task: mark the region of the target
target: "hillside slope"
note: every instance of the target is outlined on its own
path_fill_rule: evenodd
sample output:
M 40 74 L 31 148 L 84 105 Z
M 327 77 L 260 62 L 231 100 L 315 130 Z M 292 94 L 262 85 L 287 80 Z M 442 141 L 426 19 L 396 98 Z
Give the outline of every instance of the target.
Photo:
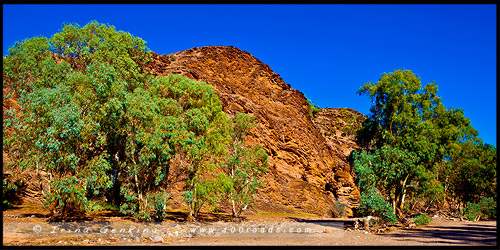
M 274 73 L 269 66 L 263 63 L 249 53 L 233 47 L 209 46 L 200 48 L 195 48 L 163 56 L 153 54 L 154 61 L 148 67 L 153 73 L 162 75 L 180 74 L 196 80 L 204 81 L 213 86 L 222 102 L 224 110 L 227 114 L 244 113 L 255 115 L 258 125 L 247 138 L 249 144 L 262 144 L 269 156 L 269 168 L 263 180 L 264 186 L 259 192 L 254 211 L 293 212 L 304 212 L 327 216 L 336 210 L 334 203 L 338 200 L 348 205 L 347 214 L 352 214 L 350 207 L 358 204 L 360 194 L 353 181 L 353 171 L 347 162 L 347 157 L 351 151 L 357 147 L 351 135 L 325 136 L 328 124 L 339 116 L 340 109 L 324 109 L 313 120 L 309 117 L 307 100 L 303 94 L 283 81 L 279 74 Z M 364 116 L 355 111 L 348 111 L 361 120 Z M 178 189 L 182 186 L 178 184 L 174 189 Z M 342 123 L 339 128 L 346 125 Z

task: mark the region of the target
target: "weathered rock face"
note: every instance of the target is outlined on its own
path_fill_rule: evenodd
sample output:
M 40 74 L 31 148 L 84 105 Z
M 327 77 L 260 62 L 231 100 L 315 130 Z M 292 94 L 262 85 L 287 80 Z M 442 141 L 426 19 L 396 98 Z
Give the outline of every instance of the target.
M 313 122 L 320 131 L 320 133 L 324 136 L 331 151 L 340 158 L 343 159 L 341 170 L 336 173 L 336 181 L 343 183 L 350 183 L 352 180 L 353 170 L 347 160 L 353 150 L 362 149 L 355 143 L 355 132 L 362 127 L 362 124 L 366 117 L 357 111 L 346 108 L 326 108 L 314 116 Z M 349 204 L 352 207 L 358 207 L 360 194 L 358 189 L 352 186 L 344 186 L 337 190 L 337 198 L 343 203 Z
M 309 117 L 307 100 L 300 91 L 292 89 L 290 85 L 284 82 L 280 76 L 272 71 L 270 67 L 248 53 L 233 47 L 209 46 L 179 52 L 164 56 L 153 54 L 154 61 L 149 65 L 151 71 L 159 75 L 180 74 L 196 80 L 204 81 L 213 86 L 222 102 L 224 110 L 227 114 L 244 113 L 255 115 L 258 125 L 247 138 L 248 144 L 261 144 L 269 155 L 269 167 L 263 181 L 265 187 L 260 190 L 254 208 L 258 211 L 289 212 L 303 212 L 329 216 L 335 209 L 335 202 L 339 200 L 355 206 L 359 199 L 359 192 L 353 181 L 353 172 L 346 160 L 351 150 L 357 148 L 350 133 L 343 137 L 340 130 L 334 136 L 326 134 L 338 117 L 342 117 L 339 109 L 325 109 L 313 119 Z M 361 118 L 362 115 L 352 110 L 347 110 L 347 112 Z M 353 214 L 348 206 L 347 214 Z
M 260 189 L 256 203 L 253 207 L 254 211 L 260 211 L 294 213 L 311 213 L 328 216 L 337 210 L 336 206 L 338 201 L 348 205 L 346 215 L 352 214 L 351 207 L 358 206 L 360 194 L 353 180 L 353 171 L 346 160 L 351 151 L 357 148 L 352 131 L 359 126 L 365 117 L 354 110 L 346 109 L 324 109 L 312 119 L 309 115 L 307 100 L 300 91 L 292 89 L 290 85 L 285 83 L 280 76 L 272 71 L 270 67 L 248 53 L 233 47 L 209 46 L 210 47 L 195 48 L 163 56 L 153 53 L 153 61 L 149 66 L 150 71 L 159 75 L 180 74 L 196 80 L 204 81 L 213 86 L 222 102 L 224 110 L 227 114 L 245 113 L 255 115 L 258 125 L 247 138 L 248 144 L 261 144 L 269 155 L 269 168 L 263 179 L 264 188 Z M 170 190 L 175 204 L 171 207 L 183 207 L 182 200 L 183 177 L 180 169 L 172 169 L 169 178 L 172 183 Z M 33 192 L 24 192 L 24 199 L 34 197 L 39 204 L 42 199 L 40 185 L 46 185 L 46 178 L 30 171 L 26 190 Z M 15 101 L 17 97 L 5 98 L 7 94 L 4 82 L 3 114 L 6 119 L 6 111 L 12 107 L 19 108 Z M 3 152 L 4 164 L 11 158 Z M 43 184 L 35 180 L 44 179 Z M 9 173 L 4 169 L 4 175 Z

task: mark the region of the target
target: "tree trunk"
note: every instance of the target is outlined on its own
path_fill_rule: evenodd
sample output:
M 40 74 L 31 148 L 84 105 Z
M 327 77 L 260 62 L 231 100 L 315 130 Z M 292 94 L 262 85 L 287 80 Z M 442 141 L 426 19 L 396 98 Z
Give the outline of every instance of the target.
M 39 167 L 38 162 L 36 162 L 37 174 L 37 176 L 39 180 L 40 189 L 43 197 L 46 198 L 46 195 L 44 191 L 42 181 L 42 177 L 40 175 Z
M 395 207 L 395 213 L 397 208 L 398 209 L 402 212 L 404 207 L 404 203 L 406 195 L 406 190 L 408 178 L 409 178 L 410 174 L 407 174 L 407 175 L 401 185 L 400 190 L 398 194 L 398 196 L 396 196 L 397 202 L 397 207 Z
M 141 190 L 139 187 L 139 183 L 137 175 L 134 175 L 135 183 L 136 187 L 139 197 L 139 210 L 141 210 L 142 206 L 142 200 L 143 198 Z
M 51 192 L 52 175 L 52 173 L 49 169 L 49 173 L 48 188 L 48 194 L 52 193 Z
M 196 208 L 197 210 L 196 205 L 196 185 L 195 187 L 193 183 L 193 195 L 190 208 L 191 208 L 190 211 L 190 216 L 195 217 L 197 217 Z
M 397 200 L 396 202 L 397 198 L 395 197 L 392 202 L 393 211 L 396 216 L 396 212 L 397 204 L 396 206 Z
M 234 218 L 238 217 L 236 209 L 236 205 L 234 199 L 230 200 L 232 201 L 232 213 L 233 217 L 236 217 Z

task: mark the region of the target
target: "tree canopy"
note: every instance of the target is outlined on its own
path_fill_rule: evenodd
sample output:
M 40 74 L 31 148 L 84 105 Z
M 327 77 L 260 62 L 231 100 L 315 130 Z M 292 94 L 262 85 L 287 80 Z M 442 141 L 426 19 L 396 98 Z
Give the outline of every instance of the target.
M 55 214 L 65 215 L 77 211 L 84 211 L 88 199 L 106 198 L 119 207 L 121 212 L 145 220 L 161 220 L 166 216 L 165 211 L 170 195 L 166 191 L 170 165 L 173 158 L 181 157 L 187 177 L 187 192 L 197 196 L 213 197 L 227 189 L 220 187 L 208 188 L 213 180 L 208 170 L 223 167 L 230 145 L 233 124 L 222 110 L 221 102 L 210 85 L 178 75 L 155 76 L 143 69 L 150 58 L 150 54 L 143 40 L 123 31 L 116 31 L 113 26 L 92 22 L 83 27 L 76 24 L 67 24 L 49 39 L 42 37 L 34 37 L 15 44 L 4 59 L 4 87 L 14 94 L 3 98 L 18 98 L 19 109 L 8 109 L 4 125 L 5 150 L 17 160 L 9 168 L 44 170 L 50 175 L 45 205 L 52 208 Z M 253 165 L 253 158 L 236 163 L 242 166 Z M 246 118 L 239 126 L 247 127 L 250 121 Z M 225 177 L 231 181 L 228 185 L 242 181 Z M 244 176 L 254 183 L 254 175 Z M 192 204 L 200 199 L 195 198 L 187 202 Z M 197 211 L 202 207 L 200 202 L 196 207 Z
M 495 175 L 496 160 L 493 156 L 497 149 L 489 145 L 483 145 L 476 130 L 472 127 L 469 119 L 465 118 L 462 109 L 446 109 L 437 95 L 438 86 L 433 81 L 422 88 L 420 78 L 409 70 L 397 70 L 390 73 L 384 73 L 376 83 L 367 83 L 359 89 L 358 94 L 368 96 L 372 102 L 371 112 L 357 136 L 358 143 L 365 148 L 363 152 L 354 152 L 354 164 L 361 189 L 375 188 L 383 194 L 392 205 L 395 212 L 402 212 L 405 205 L 405 198 L 409 195 L 415 203 L 416 199 L 427 204 L 442 202 L 445 198 L 454 200 L 460 190 L 471 195 L 481 190 L 484 195 L 487 188 L 471 183 L 467 186 L 472 189 L 464 190 L 459 188 L 463 183 L 457 185 L 456 181 L 464 179 L 456 175 L 469 166 L 470 174 L 476 175 L 473 182 L 482 183 L 490 188 L 496 187 Z M 465 160 L 460 154 L 468 154 L 471 158 Z M 479 164 L 482 160 L 486 166 Z M 471 150 L 476 149 L 475 155 Z

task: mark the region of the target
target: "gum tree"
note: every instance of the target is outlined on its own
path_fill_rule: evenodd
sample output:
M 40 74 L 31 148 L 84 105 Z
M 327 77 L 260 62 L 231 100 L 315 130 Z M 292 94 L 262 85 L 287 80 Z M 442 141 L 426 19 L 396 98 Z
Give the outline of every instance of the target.
M 421 83 L 419 78 L 409 70 L 397 70 L 390 73 L 384 73 L 376 83 L 367 83 L 359 89 L 358 94 L 368 96 L 372 101 L 371 114 L 365 122 L 363 127 L 357 134 L 357 141 L 368 150 L 355 164 L 356 171 L 363 171 L 370 168 L 374 171 L 388 171 L 393 174 L 388 177 L 384 174 L 374 176 L 375 180 L 391 181 L 394 191 L 385 190 L 384 194 L 393 204 L 393 209 L 401 211 L 405 203 L 405 198 L 411 195 L 415 198 L 419 197 L 428 203 L 442 200 L 445 196 L 445 179 L 449 177 L 451 164 L 446 164 L 455 148 L 460 146 L 460 142 L 473 141 L 478 134 L 476 130 L 472 128 L 469 119 L 465 118 L 462 109 L 446 109 L 441 102 L 441 98 L 436 95 L 438 89 L 436 83 L 430 83 L 421 89 Z M 374 164 L 369 157 L 374 157 L 381 165 Z M 412 159 L 400 160 L 405 155 Z M 390 152 L 396 153 L 396 155 L 385 155 Z
M 48 189 L 44 190 L 47 205 L 58 215 L 66 216 L 75 212 L 83 212 L 88 199 L 106 198 L 120 207 L 120 211 L 142 220 L 161 220 L 166 216 L 165 210 L 170 195 L 165 192 L 171 161 L 176 157 L 180 158 L 187 176 L 185 197 L 192 215 L 196 216 L 206 202 L 216 204 L 230 187 L 243 194 L 254 192 L 257 174 L 247 169 L 263 163 L 262 151 L 255 148 L 255 153 L 238 148 L 237 164 L 242 170 L 229 177 L 221 170 L 226 162 L 227 152 L 231 139 L 232 127 L 213 88 L 207 84 L 176 75 L 155 76 L 144 70 L 151 56 L 143 40 L 123 31 L 116 31 L 113 26 L 92 22 L 82 27 L 76 24 L 67 24 L 49 39 L 42 37 L 35 37 L 15 44 L 3 60 L 4 99 L 17 104 L 4 112 L 4 149 L 13 159 L 7 167 L 15 169 L 30 169 L 48 173 Z M 235 193 L 232 198 L 246 205 L 248 198 L 238 198 Z
M 229 155 L 222 169 L 227 176 L 224 180 L 227 188 L 226 192 L 231 203 L 232 213 L 232 217 L 239 217 L 243 209 L 252 204 L 253 199 L 256 194 L 258 188 L 262 186 L 261 177 L 267 169 L 267 160 L 268 156 L 266 152 L 258 145 L 251 147 L 245 145 L 245 137 L 251 129 L 258 125 L 254 121 L 254 117 L 242 114 L 237 114 L 230 120 L 229 131 L 230 139 L 228 150 Z
M 138 218 L 151 219 L 150 214 L 158 211 L 150 206 L 150 200 L 165 202 L 166 194 L 161 191 L 164 186 L 172 145 L 177 143 L 176 136 L 185 130 L 176 115 L 180 113 L 181 107 L 170 99 L 161 99 L 159 94 L 163 89 L 148 93 L 149 88 L 154 88 L 158 81 L 142 69 L 150 56 L 143 40 L 121 31 L 116 31 L 114 27 L 92 22 L 83 27 L 69 23 L 50 39 L 43 37 L 35 37 L 15 44 L 4 59 L 4 86 L 17 96 L 20 109 L 10 109 L 4 127 L 5 149 L 19 160 L 12 167 L 25 169 L 29 168 L 48 172 L 49 180 L 46 201 L 56 214 L 65 215 L 82 210 L 88 198 L 98 197 L 105 194 L 117 204 L 121 203 L 123 212 L 129 212 Z M 127 184 L 134 184 L 133 189 Z M 135 197 L 131 203 L 130 197 Z

